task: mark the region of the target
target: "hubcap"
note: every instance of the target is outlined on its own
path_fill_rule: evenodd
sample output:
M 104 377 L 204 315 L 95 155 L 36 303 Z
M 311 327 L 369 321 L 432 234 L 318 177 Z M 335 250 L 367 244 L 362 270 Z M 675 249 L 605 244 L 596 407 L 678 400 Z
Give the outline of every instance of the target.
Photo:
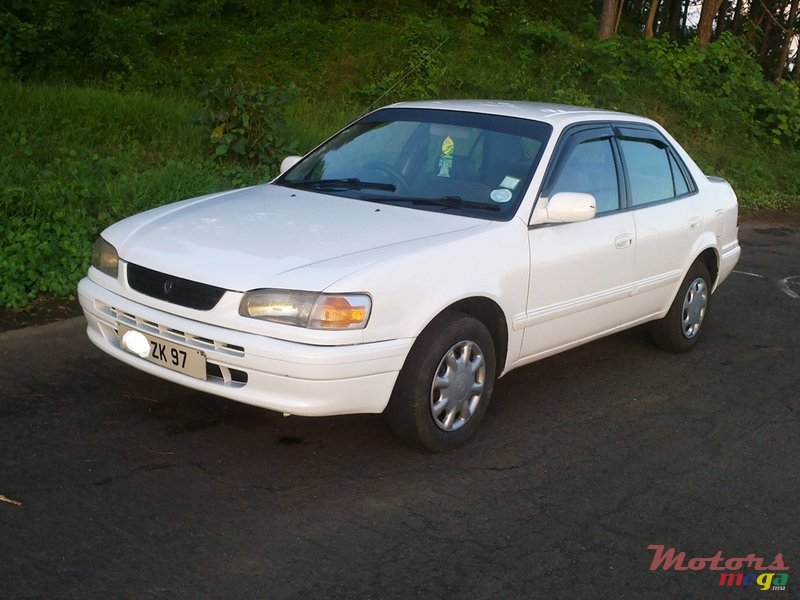
M 697 278 L 691 284 L 688 289 L 683 303 L 682 318 L 682 332 L 684 337 L 688 339 L 694 338 L 698 333 L 705 315 L 708 299 L 708 291 L 706 283 L 703 278 Z
M 476 411 L 484 392 L 486 366 L 483 354 L 479 346 L 473 342 L 464 340 L 455 344 L 445 354 L 438 367 L 432 384 L 430 402 L 433 419 L 437 426 L 444 431 L 453 431 L 462 427 Z

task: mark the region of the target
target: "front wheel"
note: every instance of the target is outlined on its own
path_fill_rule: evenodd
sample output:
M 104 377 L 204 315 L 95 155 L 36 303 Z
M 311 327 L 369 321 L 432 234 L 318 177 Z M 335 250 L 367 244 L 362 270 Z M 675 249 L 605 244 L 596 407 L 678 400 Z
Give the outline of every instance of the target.
M 408 443 L 435 452 L 445 451 L 462 445 L 474 434 L 489 404 L 495 377 L 495 352 L 493 340 L 483 323 L 472 317 L 461 313 L 445 313 L 433 321 L 416 340 L 400 373 L 386 412 L 388 423 L 396 435 Z
M 697 342 L 703 329 L 702 326 L 707 316 L 711 290 L 711 279 L 707 267 L 701 262 L 695 262 L 689 270 L 666 316 L 662 319 L 653 323 L 652 328 L 653 339 L 657 346 L 666 350 L 679 353 L 689 351 Z

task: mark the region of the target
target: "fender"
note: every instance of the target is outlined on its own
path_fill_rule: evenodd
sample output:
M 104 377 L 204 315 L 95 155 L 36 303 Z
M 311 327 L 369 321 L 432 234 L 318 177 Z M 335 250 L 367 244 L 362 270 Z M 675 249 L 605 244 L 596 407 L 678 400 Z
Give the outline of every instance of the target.
M 683 281 L 692 265 L 696 262 L 703 253 L 710 249 L 714 252 L 716 266 L 713 270 L 709 269 L 714 280 L 711 284 L 712 293 L 715 291 L 717 283 L 720 258 L 716 235 L 710 231 L 704 231 L 698 238 L 693 246 L 692 251 L 687 255 L 691 258 L 682 265 L 682 275 L 679 281 L 673 288 L 668 302 L 666 306 L 662 308 L 660 315 L 662 317 L 666 314 L 679 291 Z

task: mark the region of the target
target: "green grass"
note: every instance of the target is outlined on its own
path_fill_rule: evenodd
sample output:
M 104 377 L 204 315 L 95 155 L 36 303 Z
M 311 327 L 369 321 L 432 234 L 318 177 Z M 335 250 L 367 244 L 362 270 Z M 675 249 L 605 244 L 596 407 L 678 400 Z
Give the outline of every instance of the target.
M 206 156 L 203 131 L 190 124 L 189 113 L 194 107 L 184 101 L 60 86 L 11 84 L 0 89 L 0 101 L 8 127 L 0 143 L 0 305 L 18 309 L 40 295 L 72 296 L 78 278 L 85 272 L 90 259 L 92 242 L 102 229 L 122 217 L 164 203 L 228 187 L 230 183 Z

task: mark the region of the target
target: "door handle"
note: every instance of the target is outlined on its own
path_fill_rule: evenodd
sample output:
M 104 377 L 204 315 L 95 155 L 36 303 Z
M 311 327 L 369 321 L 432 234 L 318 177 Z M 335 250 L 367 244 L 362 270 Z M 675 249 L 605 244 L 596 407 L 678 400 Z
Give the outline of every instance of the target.
M 615 247 L 618 249 L 623 249 L 632 246 L 632 236 L 629 234 L 623 234 L 615 237 Z
M 693 217 L 689 222 L 689 228 L 692 230 L 698 229 L 701 225 L 702 221 L 701 217 Z

